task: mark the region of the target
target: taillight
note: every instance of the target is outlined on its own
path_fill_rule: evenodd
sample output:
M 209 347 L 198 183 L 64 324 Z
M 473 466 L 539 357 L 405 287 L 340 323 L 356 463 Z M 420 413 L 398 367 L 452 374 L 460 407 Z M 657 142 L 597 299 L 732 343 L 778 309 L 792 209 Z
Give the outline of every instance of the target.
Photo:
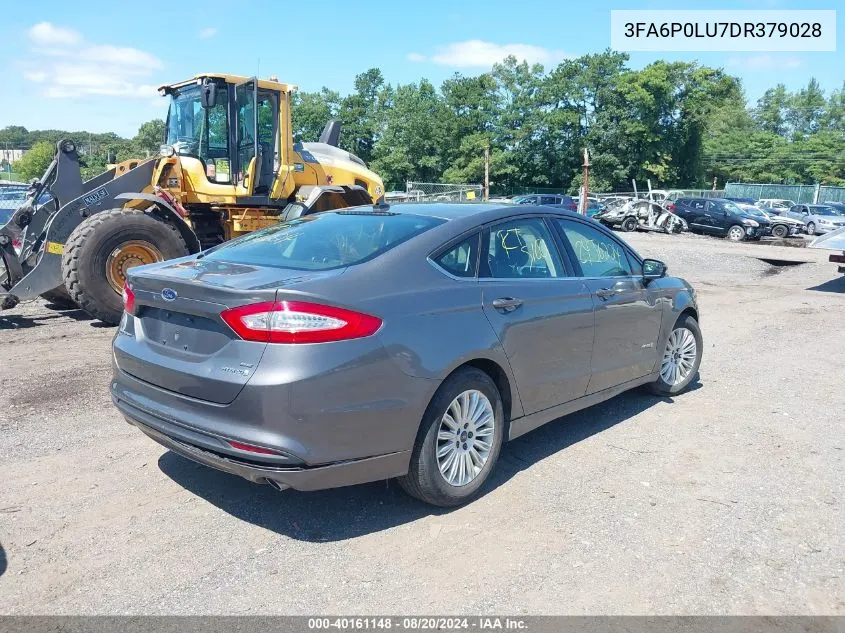
M 565 207 L 568 210 L 578 211 L 578 205 L 575 203 L 567 203 Z
M 135 296 L 129 285 L 128 281 L 124 283 L 122 297 L 124 309 L 127 313 L 132 314 L 134 313 L 135 303 Z
M 237 335 L 245 340 L 261 342 L 294 344 L 299 343 L 319 343 L 346 340 L 370 336 L 380 328 L 382 321 L 376 317 L 340 308 L 307 302 L 293 301 L 278 301 L 253 304 L 222 311 L 221 316 Z
M 676 208 L 676 205 L 672 203 L 670 203 L 666 205 L 666 209 L 671 212 L 674 212 Z

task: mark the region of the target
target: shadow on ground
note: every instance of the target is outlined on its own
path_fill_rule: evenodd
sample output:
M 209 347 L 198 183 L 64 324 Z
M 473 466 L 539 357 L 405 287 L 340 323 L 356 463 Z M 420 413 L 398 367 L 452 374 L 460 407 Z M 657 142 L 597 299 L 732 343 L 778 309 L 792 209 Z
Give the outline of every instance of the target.
M 0 577 L 4 574 L 7 568 L 7 559 L 4 548 L 0 543 Z
M 49 325 L 58 320 L 67 318 L 78 321 L 89 321 L 93 318 L 82 310 L 78 309 L 67 310 L 35 314 L 28 316 L 14 315 L 6 316 L 0 315 L 0 330 L 4 330 L 27 329 L 44 325 Z
M 172 452 L 166 452 L 158 461 L 159 468 L 175 482 L 233 516 L 291 538 L 314 542 L 338 541 L 380 531 L 416 520 L 424 516 L 445 514 L 451 510 L 432 507 L 408 497 L 393 480 L 315 492 L 277 491 L 195 463 Z M 672 400 L 654 396 L 640 390 L 635 390 L 548 424 L 505 445 L 491 479 L 485 487 L 486 493 L 504 484 L 519 472 L 568 447 L 616 425 L 662 401 Z M 690 390 L 700 388 L 701 384 L 696 381 Z
M 839 277 L 809 288 L 809 290 L 837 293 L 845 293 L 845 275 L 840 275 Z

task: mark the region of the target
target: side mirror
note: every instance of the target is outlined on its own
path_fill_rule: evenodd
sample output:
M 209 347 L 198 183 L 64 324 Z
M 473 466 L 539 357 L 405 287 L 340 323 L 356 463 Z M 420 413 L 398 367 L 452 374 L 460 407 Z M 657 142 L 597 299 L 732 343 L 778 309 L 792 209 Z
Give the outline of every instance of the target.
M 203 108 L 208 109 L 215 107 L 217 98 L 217 87 L 215 83 L 207 78 L 203 80 L 201 88 L 201 104 Z
M 665 277 L 668 269 L 667 265 L 661 261 L 654 259 L 644 259 L 642 266 L 643 272 L 642 274 L 644 282 L 647 283 L 653 280 Z

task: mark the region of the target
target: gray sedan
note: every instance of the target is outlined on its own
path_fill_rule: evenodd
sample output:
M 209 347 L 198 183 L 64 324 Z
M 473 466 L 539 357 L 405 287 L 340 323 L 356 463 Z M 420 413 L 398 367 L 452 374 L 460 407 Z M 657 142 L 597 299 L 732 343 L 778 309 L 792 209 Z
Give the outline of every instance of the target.
M 806 230 L 809 235 L 823 234 L 837 229 L 845 225 L 845 216 L 835 208 L 831 206 L 823 204 L 796 204 L 786 214 L 787 216 L 804 222 L 806 226 Z
M 312 490 L 396 477 L 407 492 L 429 503 L 444 506 L 461 504 L 477 495 L 496 464 L 502 444 L 548 422 L 643 384 L 662 395 L 679 394 L 696 378 L 703 350 L 695 293 L 684 280 L 667 276 L 664 263 L 642 258 L 608 229 L 569 211 L 528 206 L 427 204 L 366 207 L 309 215 L 223 244 L 201 254 L 131 269 L 124 293 L 125 314 L 114 340 L 113 402 L 130 423 L 164 446 L 197 462 L 281 489 Z

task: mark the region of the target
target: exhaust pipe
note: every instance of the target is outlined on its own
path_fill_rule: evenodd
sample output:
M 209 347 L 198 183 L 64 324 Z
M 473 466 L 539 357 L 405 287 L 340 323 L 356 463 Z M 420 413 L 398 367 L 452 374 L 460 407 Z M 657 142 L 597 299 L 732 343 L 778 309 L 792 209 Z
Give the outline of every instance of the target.
M 273 488 L 278 491 L 284 491 L 290 487 L 279 482 L 271 479 L 265 479 L 265 482 Z

